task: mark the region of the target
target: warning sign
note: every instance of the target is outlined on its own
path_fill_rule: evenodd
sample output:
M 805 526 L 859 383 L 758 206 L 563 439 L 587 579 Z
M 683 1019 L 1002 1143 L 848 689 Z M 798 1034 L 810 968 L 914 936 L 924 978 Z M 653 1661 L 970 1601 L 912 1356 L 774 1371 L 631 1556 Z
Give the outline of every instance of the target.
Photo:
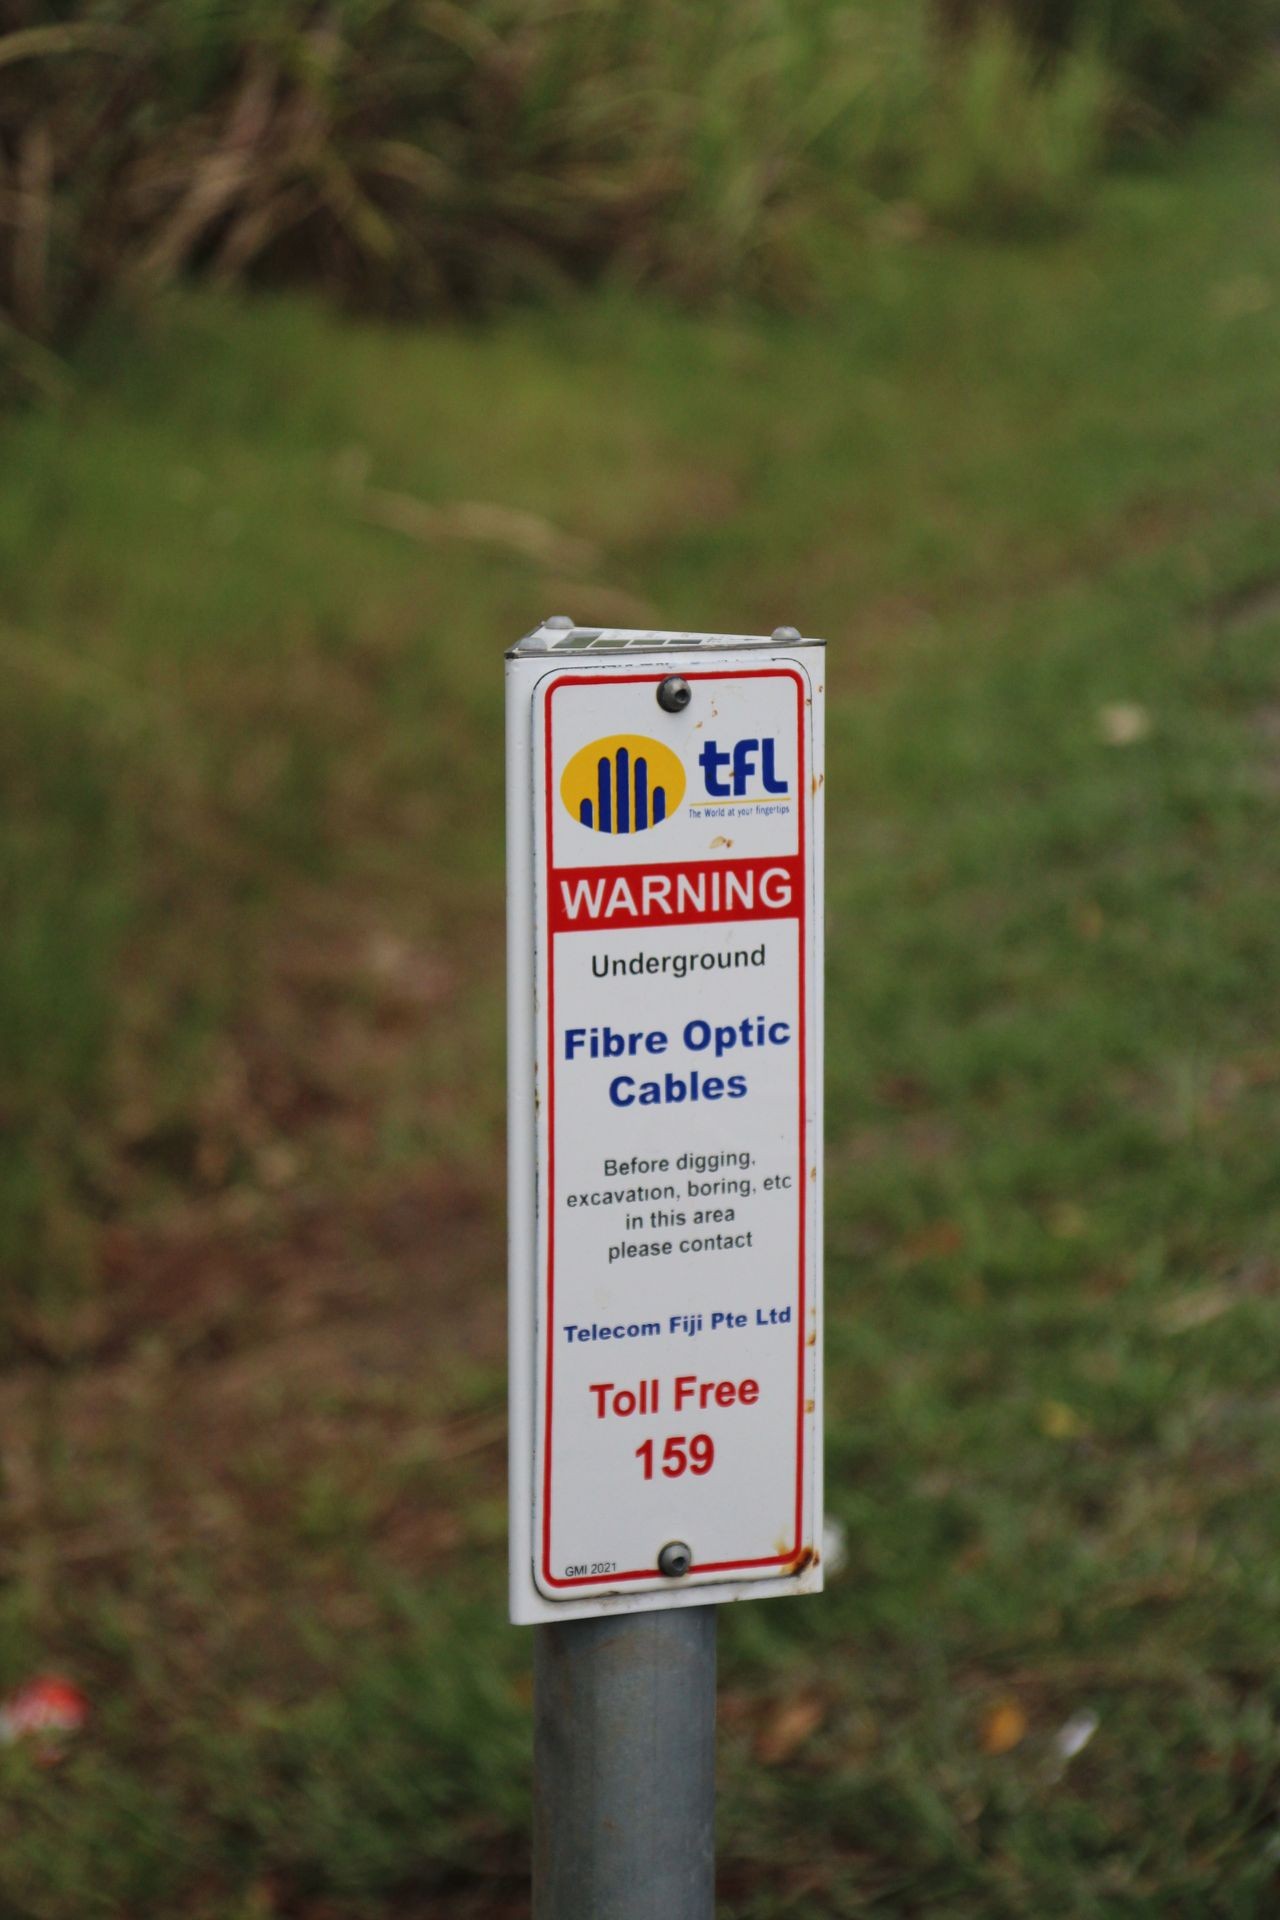
M 819 1235 L 821 650 L 811 646 L 649 635 L 588 635 L 555 630 L 552 644 L 512 659 L 511 724 L 512 833 L 512 1612 L 519 1620 L 815 1588 L 820 1582 L 815 1524 L 819 1511 Z

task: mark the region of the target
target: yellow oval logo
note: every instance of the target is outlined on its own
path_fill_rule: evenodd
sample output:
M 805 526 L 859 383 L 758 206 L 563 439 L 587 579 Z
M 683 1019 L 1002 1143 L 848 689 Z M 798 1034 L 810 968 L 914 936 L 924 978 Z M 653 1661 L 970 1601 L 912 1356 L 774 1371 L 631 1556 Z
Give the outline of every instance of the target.
M 623 735 L 606 737 L 580 749 L 565 766 L 560 785 L 562 800 L 574 820 L 595 831 L 613 834 L 639 832 L 661 824 L 682 801 L 687 783 L 683 766 L 676 754 L 664 744 L 649 737 Z

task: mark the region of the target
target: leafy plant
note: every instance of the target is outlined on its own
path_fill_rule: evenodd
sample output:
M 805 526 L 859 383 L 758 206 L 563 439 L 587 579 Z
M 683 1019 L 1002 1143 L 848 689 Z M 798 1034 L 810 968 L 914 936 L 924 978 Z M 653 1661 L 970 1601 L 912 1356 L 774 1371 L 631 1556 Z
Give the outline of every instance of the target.
M 1094 55 L 1068 51 L 1046 72 L 1025 37 L 1007 22 L 995 16 L 980 25 L 955 62 L 934 107 L 933 136 L 920 162 L 919 195 L 930 213 L 954 224 L 1001 232 L 1041 228 L 1075 216 L 1101 159 L 1112 84 L 1108 68 Z
M 303 282 L 390 313 L 479 306 L 609 272 L 702 299 L 738 289 L 795 304 L 811 285 L 816 257 L 861 226 L 884 200 L 916 192 L 937 216 L 990 226 L 1062 218 L 1101 153 L 1099 104 L 1178 114 L 1216 98 L 1258 47 L 1268 0 L 1035 0 L 949 0 L 941 39 L 927 1 L 739 0 L 729 8 L 692 8 L 673 0 L 286 0 L 84 0 L 71 17 L 47 0 L 11 0 L 0 55 L 0 356 L 30 384 L 53 385 L 58 369 L 27 342 L 59 341 L 106 287 L 140 299 L 181 274 Z M 1101 75 L 1108 64 L 1123 80 L 1107 94 Z
M 1273 0 L 938 0 L 938 15 L 948 36 L 963 38 L 997 20 L 1012 30 L 1037 54 L 1053 56 L 1085 44 L 1094 47 L 1116 76 L 1115 100 L 1121 127 L 1148 134 L 1177 127 L 1221 101 L 1263 54 L 1280 26 L 1280 11 Z

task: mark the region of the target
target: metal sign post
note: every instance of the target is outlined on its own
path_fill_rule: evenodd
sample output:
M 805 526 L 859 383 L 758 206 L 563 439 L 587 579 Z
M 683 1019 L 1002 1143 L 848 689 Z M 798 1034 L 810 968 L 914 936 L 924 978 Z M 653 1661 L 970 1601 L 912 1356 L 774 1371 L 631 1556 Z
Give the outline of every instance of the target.
M 715 1710 L 716 1614 L 710 1606 L 567 1622 L 540 1627 L 535 1634 L 534 1920 L 710 1920 L 714 1910 Z
M 820 1406 L 822 645 L 783 628 L 768 638 L 580 629 L 555 618 L 508 654 L 511 1619 L 540 1626 L 536 1656 L 536 1913 L 540 1920 L 705 1920 L 713 1908 L 714 1602 L 817 1591 L 822 1583 Z

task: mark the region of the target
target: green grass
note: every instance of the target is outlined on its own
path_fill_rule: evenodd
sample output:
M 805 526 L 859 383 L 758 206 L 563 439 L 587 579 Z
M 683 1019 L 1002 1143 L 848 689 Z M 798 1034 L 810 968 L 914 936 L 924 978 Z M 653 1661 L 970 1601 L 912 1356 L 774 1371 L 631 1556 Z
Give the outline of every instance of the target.
M 822 1601 L 735 1609 L 723 1620 L 723 1903 L 737 1920 L 889 1914 L 984 1919 L 1269 1915 L 1280 1892 L 1277 1429 L 1280 882 L 1280 210 L 1272 129 L 1246 119 L 1204 134 L 1174 170 L 1111 180 L 1089 233 L 1026 249 L 903 238 L 834 266 L 826 318 L 698 320 L 609 297 L 471 332 L 380 332 L 294 305 L 179 300 L 145 333 L 105 323 L 85 345 L 68 399 L 5 425 L 0 523 L 0 779 L 6 823 L 0 989 L 3 1318 L 0 1683 L 55 1665 L 89 1688 L 95 1716 L 59 1768 L 0 1752 L 0 1912 L 32 1920 L 171 1913 L 198 1920 L 519 1913 L 527 1836 L 528 1639 L 502 1623 L 500 648 L 545 612 L 764 631 L 784 620 L 830 636 L 829 1472 L 850 1558 Z M 531 510 L 591 550 L 394 532 L 368 490 Z M 1086 1709 L 1099 1729 L 1065 1766 L 1054 1734 Z

